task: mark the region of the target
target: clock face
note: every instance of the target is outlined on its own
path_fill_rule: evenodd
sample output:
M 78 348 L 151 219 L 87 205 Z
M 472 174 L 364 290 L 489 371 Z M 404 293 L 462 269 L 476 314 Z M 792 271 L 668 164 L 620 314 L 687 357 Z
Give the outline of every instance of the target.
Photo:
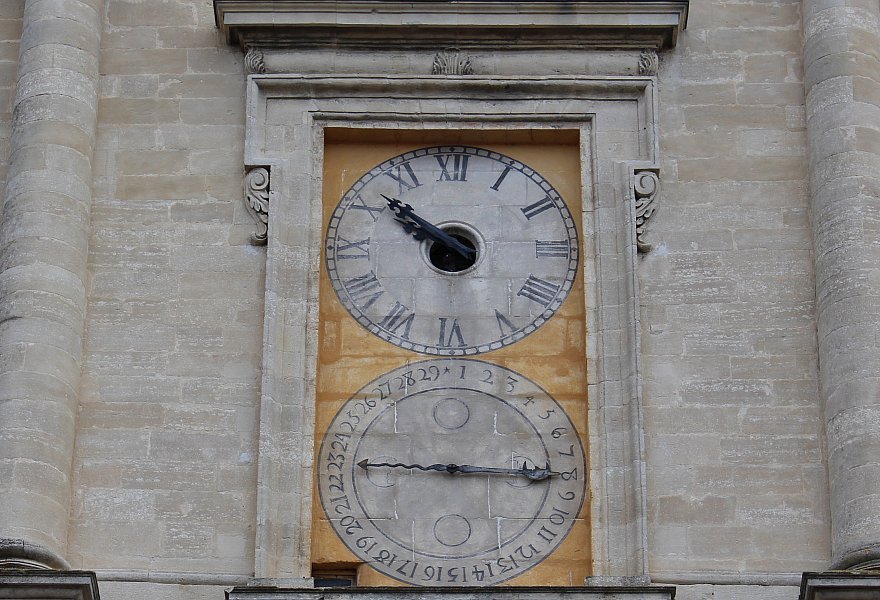
M 563 198 L 541 174 L 515 159 L 487 149 L 464 146 L 436 146 L 407 152 L 381 163 L 366 173 L 345 193 L 330 218 L 325 243 L 327 273 L 338 298 L 356 320 L 374 334 L 407 350 L 436 355 L 470 355 L 494 350 L 522 339 L 548 321 L 562 304 L 572 287 L 578 268 L 579 244 L 574 220 Z
M 520 575 L 550 556 L 578 520 L 585 494 L 585 456 L 577 431 L 561 405 L 539 386 L 514 370 L 474 359 L 437 358 L 402 366 L 367 384 L 342 406 L 325 433 L 318 456 L 318 487 L 323 508 L 336 534 L 358 558 L 391 578 L 413 585 L 432 586 L 494 585 Z

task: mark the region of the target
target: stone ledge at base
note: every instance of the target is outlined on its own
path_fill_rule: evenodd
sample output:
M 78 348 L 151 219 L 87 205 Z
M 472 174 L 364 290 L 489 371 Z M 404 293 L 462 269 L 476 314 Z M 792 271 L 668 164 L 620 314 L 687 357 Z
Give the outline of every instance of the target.
M 802 579 L 799 600 L 880 600 L 880 571 L 833 571 L 821 573 L 804 573 Z
M 255 587 L 236 587 L 226 593 L 227 600 L 674 600 L 675 586 L 600 586 L 578 587 L 475 587 L 375 588 L 328 588 L 308 589 Z
M 100 600 L 97 579 L 95 573 L 86 571 L 17 570 L 0 570 L 0 597 L 4 600 L 16 600 L 20 599 L 35 600 Z

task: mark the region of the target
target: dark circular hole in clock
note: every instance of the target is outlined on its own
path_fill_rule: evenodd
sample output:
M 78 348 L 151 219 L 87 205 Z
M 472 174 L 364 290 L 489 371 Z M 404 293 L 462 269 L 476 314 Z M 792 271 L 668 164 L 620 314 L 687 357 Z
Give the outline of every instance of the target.
M 468 258 L 438 242 L 433 242 L 428 251 L 428 256 L 429 260 L 433 266 L 442 271 L 452 273 L 457 273 L 468 269 L 473 266 L 476 262 L 478 254 L 476 251 L 477 247 L 474 241 L 467 233 L 455 228 L 443 228 L 445 232 L 468 248 L 475 250 Z

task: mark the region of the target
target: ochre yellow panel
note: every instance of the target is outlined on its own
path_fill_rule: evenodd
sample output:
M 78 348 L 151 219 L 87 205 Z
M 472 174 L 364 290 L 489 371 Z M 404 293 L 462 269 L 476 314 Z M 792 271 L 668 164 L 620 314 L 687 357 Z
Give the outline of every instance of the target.
M 552 184 L 566 202 L 574 218 L 580 242 L 580 268 L 568 296 L 554 316 L 533 333 L 510 345 L 471 357 L 516 371 L 543 388 L 565 409 L 587 450 L 587 419 L 583 253 L 580 150 L 577 132 L 544 130 L 455 132 L 333 129 L 326 132 L 323 181 L 323 233 L 338 202 L 355 181 L 380 163 L 405 152 L 433 145 L 464 144 L 502 153 L 535 169 Z M 320 316 L 315 445 L 320 448 L 323 434 L 342 405 L 365 384 L 400 366 L 431 357 L 405 349 L 377 337 L 355 321 L 337 297 L 328 278 L 323 258 L 320 281 Z M 587 495 L 578 516 L 565 539 L 548 558 L 503 585 L 582 585 L 591 569 L 589 499 Z M 313 516 L 312 563 L 320 566 L 357 565 L 360 560 L 350 552 L 330 525 L 320 503 L 316 484 Z M 366 566 L 358 567 L 358 585 L 371 586 L 403 584 Z

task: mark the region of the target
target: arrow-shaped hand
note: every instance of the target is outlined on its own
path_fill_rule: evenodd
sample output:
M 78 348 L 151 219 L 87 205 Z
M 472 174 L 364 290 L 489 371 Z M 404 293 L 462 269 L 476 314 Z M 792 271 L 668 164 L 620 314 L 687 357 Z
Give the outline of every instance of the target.
M 372 463 L 367 459 L 363 459 L 356 464 L 365 470 L 372 467 L 387 467 L 392 468 L 415 469 L 423 471 L 433 471 L 446 472 L 452 474 L 456 473 L 473 474 L 499 474 L 523 476 L 534 481 L 538 481 L 546 479 L 553 475 L 560 474 L 552 471 L 548 462 L 545 468 L 529 468 L 524 464 L 520 469 L 489 467 L 451 464 L 433 464 L 425 466 L 414 464 L 392 463 Z

